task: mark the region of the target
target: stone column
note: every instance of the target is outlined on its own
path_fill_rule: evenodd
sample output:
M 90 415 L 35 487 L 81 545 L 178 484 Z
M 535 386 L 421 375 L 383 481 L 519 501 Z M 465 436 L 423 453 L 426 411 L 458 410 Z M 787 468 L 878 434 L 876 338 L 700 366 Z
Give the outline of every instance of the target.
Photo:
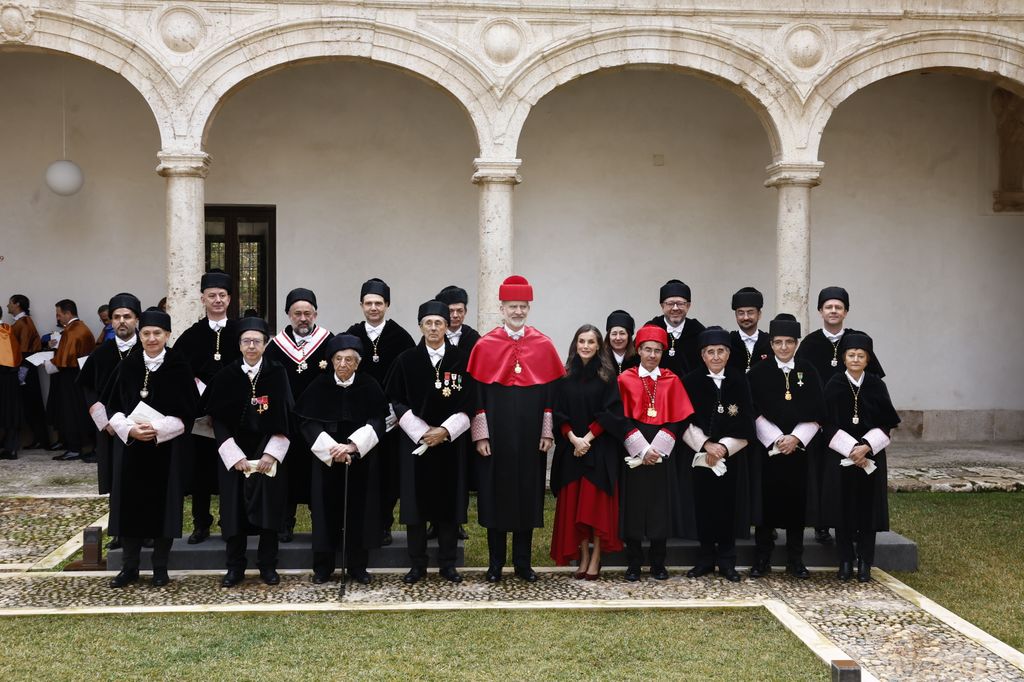
M 157 173 L 166 178 L 166 200 L 167 310 L 172 319 L 173 338 L 204 315 L 199 298 L 199 286 L 205 265 L 205 182 L 211 158 L 202 151 L 189 152 L 160 152 Z
M 791 312 L 800 321 L 803 331 L 808 331 L 810 272 L 810 189 L 820 184 L 820 173 L 824 164 L 820 162 L 778 162 L 767 167 L 768 177 L 764 186 L 778 188 L 776 291 L 776 312 Z
M 473 182 L 480 186 L 478 285 L 477 325 L 482 334 L 501 323 L 498 309 L 498 291 L 503 280 L 513 272 L 513 188 L 522 180 L 517 171 L 521 164 L 520 159 L 488 159 L 478 158 L 474 162 Z

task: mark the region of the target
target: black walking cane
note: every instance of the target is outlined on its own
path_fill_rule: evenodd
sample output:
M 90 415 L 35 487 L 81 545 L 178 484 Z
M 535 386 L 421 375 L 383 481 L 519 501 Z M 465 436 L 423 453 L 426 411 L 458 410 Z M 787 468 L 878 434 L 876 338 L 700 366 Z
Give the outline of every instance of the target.
M 344 600 L 347 580 L 347 559 L 346 555 L 347 533 L 347 519 L 349 503 L 348 487 L 349 481 L 349 468 L 354 460 L 356 453 L 350 453 L 350 460 L 345 464 L 344 487 L 344 500 L 342 538 L 341 555 L 342 571 L 340 591 L 340 600 Z

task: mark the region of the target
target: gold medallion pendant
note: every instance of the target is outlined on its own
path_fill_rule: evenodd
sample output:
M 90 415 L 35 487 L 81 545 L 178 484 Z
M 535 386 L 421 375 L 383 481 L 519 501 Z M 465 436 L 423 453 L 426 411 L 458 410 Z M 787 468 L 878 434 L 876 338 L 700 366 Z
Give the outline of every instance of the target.
M 657 410 L 653 407 L 651 407 L 647 409 L 647 415 L 650 417 L 656 417 L 658 413 L 657 414 Z

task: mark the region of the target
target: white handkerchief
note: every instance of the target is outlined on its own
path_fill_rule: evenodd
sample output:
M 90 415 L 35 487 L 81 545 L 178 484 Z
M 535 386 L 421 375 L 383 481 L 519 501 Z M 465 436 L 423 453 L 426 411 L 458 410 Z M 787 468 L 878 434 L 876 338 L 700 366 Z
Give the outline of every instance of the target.
M 211 416 L 208 415 L 195 419 L 192 431 L 193 434 L 205 438 L 215 438 Z
M 157 420 L 165 418 L 164 416 L 143 401 L 140 401 L 135 408 L 127 417 L 131 421 L 136 424 L 149 424 Z
M 710 469 L 718 476 L 724 475 L 727 471 L 727 467 L 724 459 L 720 460 L 714 467 L 708 465 L 706 453 L 702 451 L 695 453 L 691 467 L 705 467 Z
M 873 473 L 877 468 L 873 461 L 869 460 L 866 467 L 864 467 L 864 472 L 869 475 Z M 847 457 L 843 457 L 840 462 L 840 465 L 844 467 L 855 466 L 853 460 Z
M 412 454 L 419 456 L 425 453 L 430 447 L 425 443 L 421 443 L 420 446 L 413 450 Z
M 631 469 L 637 468 L 643 464 L 644 456 L 630 457 L 628 456 L 623 459 Z M 656 463 L 662 463 L 664 458 L 659 457 Z
M 782 454 L 777 445 L 773 445 L 771 449 L 768 452 L 769 457 L 777 455 Z
M 243 472 L 246 478 L 247 478 L 253 474 L 258 473 L 257 468 L 260 460 L 247 460 L 248 470 Z M 277 461 L 274 461 L 269 471 L 265 475 L 269 477 L 275 477 L 277 472 Z

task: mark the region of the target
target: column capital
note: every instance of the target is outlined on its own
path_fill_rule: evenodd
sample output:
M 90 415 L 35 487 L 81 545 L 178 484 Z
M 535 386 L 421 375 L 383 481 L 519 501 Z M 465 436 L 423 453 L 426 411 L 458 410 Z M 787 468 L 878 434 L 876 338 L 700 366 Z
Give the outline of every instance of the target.
M 814 187 L 820 184 L 820 175 L 825 163 L 819 161 L 807 162 L 792 162 L 780 161 L 766 167 L 768 177 L 764 184 L 768 187 L 793 186 Z
M 486 183 L 519 184 L 523 180 L 517 172 L 522 163 L 521 159 L 478 158 L 473 161 L 475 170 L 472 180 L 475 184 Z
M 158 153 L 159 163 L 155 171 L 162 177 L 188 177 L 207 178 L 210 162 L 210 156 L 206 153 L 201 151 L 185 152 L 170 152 L 162 151 Z

